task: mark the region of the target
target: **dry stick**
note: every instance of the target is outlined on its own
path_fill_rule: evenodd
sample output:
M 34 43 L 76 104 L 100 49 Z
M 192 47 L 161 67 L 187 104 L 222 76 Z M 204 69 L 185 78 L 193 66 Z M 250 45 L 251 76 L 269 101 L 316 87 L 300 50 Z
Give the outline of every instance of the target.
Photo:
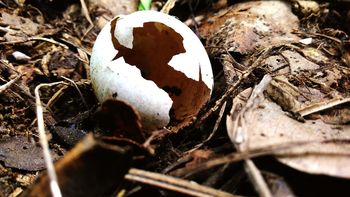
M 51 192 L 53 197 L 62 197 L 62 196 L 58 183 L 56 173 L 54 169 L 53 161 L 49 150 L 48 142 L 47 137 L 45 133 L 44 119 L 43 116 L 43 108 L 40 97 L 39 93 L 39 89 L 42 87 L 47 86 L 51 86 L 65 83 L 63 82 L 54 82 L 56 83 L 45 84 L 41 84 L 37 86 L 36 85 L 35 91 L 36 105 L 37 117 L 37 121 L 39 136 L 40 143 L 42 147 L 43 151 L 43 154 L 47 170 L 48 175 L 50 180 L 50 186 Z
M 176 0 L 168 0 L 165 4 L 161 10 L 161 12 L 166 13 L 164 14 L 169 14 L 170 10 L 174 7 L 176 2 L 178 1 Z
M 327 101 L 318 103 L 314 103 L 297 110 L 297 111 L 302 117 L 315 113 L 326 110 L 327 109 L 332 108 L 339 105 L 350 102 L 350 98 L 337 98 Z
M 65 87 L 61 87 L 48 101 L 46 105 L 48 106 L 46 107 L 51 107 L 63 94 L 65 92 L 62 92 L 70 86 L 63 86 Z
M 52 39 L 40 37 L 29 37 L 29 38 L 22 40 L 16 41 L 0 42 L 0 45 L 12 44 L 25 43 L 23 42 L 34 41 L 39 41 L 37 40 L 42 41 L 49 42 L 53 44 L 55 44 L 61 46 L 66 49 L 68 49 L 70 48 L 66 45 L 62 43 L 56 41 Z
M 91 31 L 94 26 L 94 23 L 93 23 L 89 13 L 88 9 L 84 0 L 80 0 L 81 5 L 83 13 L 85 17 L 88 21 L 90 25 L 87 30 L 84 34 L 82 38 L 80 39 L 82 39 Z
M 83 95 L 80 90 L 76 83 L 74 83 L 76 82 L 66 77 L 62 76 L 60 77 L 72 83 L 78 92 L 82 100 L 84 105 L 86 108 L 87 109 L 88 109 L 88 105 L 86 101 L 83 96 Z
M 255 164 L 252 159 L 245 159 L 244 162 L 244 166 L 249 178 L 258 194 L 262 197 L 272 197 L 272 194 L 269 188 L 260 171 Z
M 189 154 L 186 155 L 180 158 L 176 161 L 172 163 L 160 172 L 163 174 L 167 174 L 174 169 L 181 165 L 183 165 L 188 162 L 192 160 L 194 158 Z
M 15 79 L 13 79 L 6 83 L 0 86 L 0 93 L 1 93 L 11 86 L 13 84 L 19 79 L 20 79 L 22 75 L 17 75 Z
M 91 51 L 88 51 L 90 50 L 84 48 L 81 46 L 80 46 L 77 44 L 67 39 L 63 38 L 59 38 L 59 40 L 69 44 L 70 45 L 78 49 L 76 50 L 80 50 L 79 49 L 84 52 L 90 56 L 91 56 Z
M 34 100 L 35 98 L 32 94 L 21 85 L 15 83 L 14 85 L 20 89 L 25 95 Z M 4 61 L 0 59 L 0 61 L 5 67 L 18 74 L 19 75 L 21 75 L 13 66 L 5 61 Z M 23 97 L 19 96 L 16 92 L 16 96 L 20 98 L 21 98 Z M 1 76 L 0 79 L 2 79 Z
M 323 37 L 329 39 L 338 43 L 341 43 L 341 40 L 337 39 L 339 38 L 334 37 L 319 33 L 315 33 L 307 32 L 309 33 L 301 32 L 296 31 L 296 32 L 293 33 L 308 35 L 311 36 L 315 36 L 313 37 L 318 36 Z
M 214 196 L 227 197 L 235 197 L 235 195 L 225 192 L 208 187 L 200 185 L 194 182 L 174 177 L 166 175 L 142 170 L 133 168 L 131 168 L 128 173 L 125 177 L 126 180 L 133 181 L 155 186 L 165 189 L 189 195 L 203 197 L 210 197 Z
M 241 152 L 237 152 L 231 153 L 222 157 L 213 159 L 197 165 L 196 166 L 178 169 L 170 173 L 172 175 L 178 177 L 182 177 L 186 178 L 200 172 L 217 166 L 222 165 L 229 163 L 241 161 L 245 159 L 250 159 L 263 156 L 272 155 L 280 156 L 285 157 L 294 157 L 302 155 L 302 156 L 313 155 L 338 156 L 345 156 L 350 157 L 350 154 L 338 153 L 330 153 L 314 152 L 306 151 L 298 153 L 289 153 L 280 155 L 280 151 L 285 151 L 291 148 L 296 147 L 308 145 L 314 143 L 349 143 L 349 140 L 337 139 L 330 139 L 326 140 L 304 141 L 299 141 L 287 143 L 276 145 L 271 145 L 256 149 L 249 150 Z
M 0 31 L 8 33 L 6 32 L 17 32 L 9 27 L 1 27 L 0 25 Z
M 244 166 L 249 178 L 253 185 L 256 191 L 259 195 L 261 197 L 271 197 L 273 196 L 271 191 L 263 177 L 260 171 L 255 164 L 252 159 L 246 159 L 244 162 Z
M 188 153 L 193 152 L 193 151 L 198 149 L 203 146 L 206 142 L 210 141 L 215 134 L 217 130 L 218 129 L 222 119 L 226 106 L 226 102 L 225 101 L 221 108 L 219 114 L 219 116 L 217 120 L 211 133 L 208 137 L 208 138 L 204 140 L 204 141 L 199 144 L 198 144 L 193 148 L 190 150 L 186 152 Z
M 94 25 L 93 24 L 91 17 L 90 17 L 88 9 L 84 0 L 80 0 L 81 5 L 82 7 L 83 13 L 85 17 L 88 21 L 90 24 L 90 25 Z

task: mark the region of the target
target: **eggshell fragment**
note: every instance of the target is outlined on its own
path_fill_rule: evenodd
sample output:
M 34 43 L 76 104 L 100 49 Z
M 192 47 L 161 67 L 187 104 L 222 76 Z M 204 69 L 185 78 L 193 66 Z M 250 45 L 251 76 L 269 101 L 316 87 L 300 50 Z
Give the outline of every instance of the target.
M 209 100 L 213 84 L 213 74 L 208 56 L 202 44 L 195 34 L 182 22 L 171 16 L 153 11 L 141 11 L 125 16 L 119 16 L 111 20 L 102 30 L 98 36 L 92 51 L 91 62 L 91 81 L 97 97 L 100 102 L 113 98 L 122 100 L 130 104 L 140 113 L 143 127 L 147 130 L 157 129 L 166 126 L 174 126 L 178 128 L 188 125 L 192 119 L 196 116 L 200 109 Z

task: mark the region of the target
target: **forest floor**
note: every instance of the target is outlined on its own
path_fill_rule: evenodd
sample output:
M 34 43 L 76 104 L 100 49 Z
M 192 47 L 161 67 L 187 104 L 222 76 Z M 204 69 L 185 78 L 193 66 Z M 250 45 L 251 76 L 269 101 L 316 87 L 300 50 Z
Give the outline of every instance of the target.
M 116 15 L 137 12 L 139 0 L 116 1 L 108 0 L 95 1 L 59 0 L 0 0 L 0 196 L 59 196 L 59 192 L 64 196 L 202 196 L 350 196 L 350 36 L 350 1 L 310 1 L 292 0 L 288 1 L 182 0 L 157 0 L 152 2 L 151 9 L 164 12 L 177 18 L 189 26 L 202 42 L 209 56 L 214 76 L 214 85 L 209 102 L 204 106 L 190 124 L 184 127 L 168 127 L 150 132 L 143 131 L 138 112 L 124 102 L 102 104 L 98 102 L 91 84 L 90 71 L 90 59 L 93 45 L 102 27 Z M 54 171 L 46 171 L 51 162 L 45 161 L 43 136 L 38 129 L 41 119 L 43 115 L 50 156 L 55 164 Z M 59 190 L 52 190 L 57 176 Z M 40 103 L 45 111 L 40 113 Z M 134 137 L 140 134 L 146 139 Z

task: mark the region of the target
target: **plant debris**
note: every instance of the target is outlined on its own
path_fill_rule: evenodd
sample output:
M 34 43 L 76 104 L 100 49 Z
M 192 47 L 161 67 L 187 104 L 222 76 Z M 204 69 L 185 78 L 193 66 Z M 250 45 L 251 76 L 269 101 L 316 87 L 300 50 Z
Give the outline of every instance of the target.
M 349 145 L 350 101 L 350 27 L 350 3 L 346 1 L 290 1 L 176 0 L 153 0 L 149 8 L 173 15 L 190 27 L 201 40 L 210 58 L 214 79 L 214 86 L 209 100 L 190 124 L 172 133 L 170 127 L 145 132 L 137 111 L 129 103 L 116 100 L 99 103 L 93 92 L 90 75 L 90 59 L 92 47 L 101 28 L 117 15 L 136 12 L 140 1 L 117 1 L 26 0 L 1 0 L 0 5 L 0 196 L 59 196 L 59 192 L 66 196 L 275 196 L 343 196 L 350 193 Z M 47 137 L 47 146 L 54 161 L 45 163 L 42 149 L 39 145 L 38 121 L 42 127 L 40 137 Z M 40 98 L 43 112 L 37 114 L 36 96 Z M 50 187 L 55 177 L 52 172 L 57 175 L 57 187 Z M 49 163 L 54 169 L 45 170 Z M 47 88 L 44 84 L 57 84 Z M 34 90 L 41 86 L 40 93 Z
M 36 171 L 41 170 L 45 168 L 45 162 L 42 155 L 42 148 L 35 143 L 37 142 L 31 141 L 28 137 L 24 136 L 18 136 L 14 137 L 10 137 L 0 140 L 0 155 L 1 155 L 0 159 L 5 165 L 7 167 L 30 171 Z M 59 157 L 57 153 L 52 151 L 51 154 L 56 161 Z

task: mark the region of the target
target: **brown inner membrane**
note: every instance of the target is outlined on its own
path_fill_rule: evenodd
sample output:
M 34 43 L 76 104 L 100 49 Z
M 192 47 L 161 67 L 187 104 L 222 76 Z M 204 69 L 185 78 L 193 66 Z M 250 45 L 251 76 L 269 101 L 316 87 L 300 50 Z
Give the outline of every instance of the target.
M 114 59 L 121 57 L 125 58 L 125 62 L 131 65 L 135 65 L 141 72 L 143 78 L 154 81 L 158 87 L 167 92 L 173 101 L 172 108 L 170 112 L 171 121 L 170 125 L 174 125 L 182 127 L 187 125 L 194 115 L 196 115 L 201 107 L 208 100 L 210 90 L 201 79 L 201 73 L 199 72 L 200 79 L 198 82 L 187 77 L 184 73 L 174 70 L 168 63 L 174 55 L 187 52 L 186 51 L 183 46 L 183 40 L 182 36 L 164 24 L 156 22 L 148 22 L 143 24 L 143 27 L 138 27 L 133 29 L 133 48 L 130 49 L 120 44 L 114 36 L 116 24 L 119 19 L 116 19 L 111 22 L 111 34 L 114 47 L 118 52 Z M 199 65 L 186 65 L 189 66 L 201 66 Z

